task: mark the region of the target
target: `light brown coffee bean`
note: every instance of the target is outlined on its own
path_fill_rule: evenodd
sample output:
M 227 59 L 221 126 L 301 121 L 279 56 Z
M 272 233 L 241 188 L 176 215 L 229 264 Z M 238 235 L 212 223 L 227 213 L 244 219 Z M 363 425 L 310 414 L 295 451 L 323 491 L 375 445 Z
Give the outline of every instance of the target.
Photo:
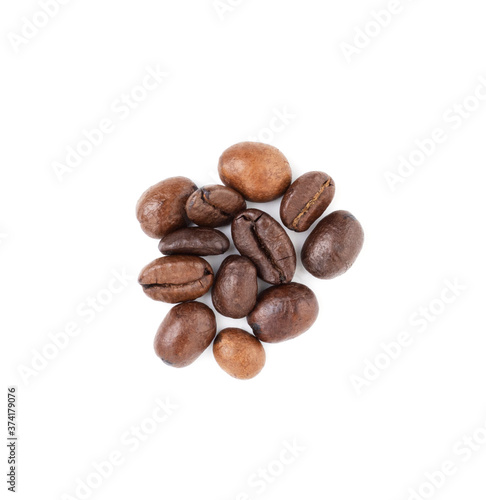
M 306 270 L 314 276 L 321 279 L 332 279 L 346 272 L 353 264 L 361 251 L 364 241 L 364 234 L 362 226 L 350 212 L 341 210 L 329 214 L 318 223 L 306 240 L 302 248 L 302 263 Z
M 284 155 L 275 147 L 265 144 L 254 142 L 243 142 L 232 146 L 225 151 L 220 158 L 218 168 L 220 177 L 224 184 L 240 192 L 246 200 L 257 202 L 266 202 L 271 201 L 283 195 L 291 183 L 292 172 L 288 162 Z
M 226 258 L 221 265 L 217 273 L 212 290 L 212 299 L 215 309 L 222 315 L 233 318 L 241 318 L 246 317 L 255 305 L 258 292 L 257 271 L 254 265 L 247 257 L 233 255 Z
M 157 355 L 167 364 L 174 367 L 184 367 L 195 361 L 211 343 L 215 336 L 217 327 L 214 312 L 204 304 L 197 302 L 186 302 L 175 306 L 170 310 L 158 329 L 154 342 L 154 348 Z
M 188 220 L 185 211 L 185 205 L 189 196 L 198 188 L 190 179 L 183 177 L 173 177 L 160 182 L 151 187 L 143 193 L 137 204 L 136 211 L 137 218 L 141 225 L 142 230 L 149 236 L 155 238 L 161 238 L 168 233 L 180 228 L 187 226 Z
M 258 339 L 244 330 L 237 328 L 226 328 L 219 333 L 216 338 L 213 345 L 213 352 L 215 359 L 221 368 L 234 378 L 241 379 L 251 379 L 261 372 L 264 366 L 266 358 L 264 348 Z
M 314 171 L 306 173 L 295 180 L 291 185 L 283 197 L 280 208 L 280 217 L 285 226 L 289 229 L 298 232 L 306 231 L 324 212 L 333 200 L 335 191 L 335 186 L 331 177 L 323 172 Z
M 149 297 L 155 300 L 171 303 L 175 303 L 193 300 L 205 294 L 210 288 L 213 282 L 213 271 L 209 263 L 200 257 L 185 255 L 176 255 L 166 257 L 158 258 L 146 266 L 141 272 L 138 280 L 144 291 Z

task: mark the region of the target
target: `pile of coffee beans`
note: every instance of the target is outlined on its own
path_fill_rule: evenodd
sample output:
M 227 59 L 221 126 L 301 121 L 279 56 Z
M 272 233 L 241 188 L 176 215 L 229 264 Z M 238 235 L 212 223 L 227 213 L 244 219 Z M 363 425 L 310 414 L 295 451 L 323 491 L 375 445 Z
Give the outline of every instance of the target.
M 246 201 L 265 203 L 281 197 L 280 218 L 285 228 L 297 232 L 305 232 L 321 217 L 332 201 L 335 193 L 334 181 L 327 173 L 315 171 L 306 173 L 292 182 L 291 168 L 285 156 L 275 147 L 261 143 L 243 142 L 228 148 L 220 157 L 218 171 L 224 185 L 210 185 L 199 188 L 190 180 L 184 177 L 169 178 L 149 188 L 138 201 L 136 212 L 143 231 L 150 237 L 160 239 L 159 250 L 164 255 L 145 266 L 139 276 L 139 282 L 146 295 L 155 300 L 175 304 L 158 328 L 154 344 L 156 354 L 167 364 L 174 367 L 183 367 L 192 363 L 213 343 L 214 357 L 222 369 L 235 378 L 250 379 L 261 371 L 265 363 L 265 352 L 261 342 L 276 343 L 294 338 L 308 330 L 318 318 L 319 306 L 315 294 L 305 285 L 293 282 L 297 261 L 296 251 L 284 227 L 266 212 L 255 208 L 247 208 Z M 363 246 L 364 234 L 361 225 L 350 212 L 338 210 L 321 219 L 307 237 L 301 252 L 301 260 L 305 269 L 316 278 L 331 279 L 341 275 L 352 266 Z M 246 318 L 253 334 L 238 328 L 227 328 L 217 333 L 216 316 L 211 308 L 195 300 L 210 291 L 214 308 L 220 314 L 233 319 Z M 230 241 L 218 228 L 229 224 L 234 245 L 240 254 L 227 256 L 216 273 L 203 256 L 223 255 L 230 248 Z M 271 285 L 259 294 L 258 278 Z

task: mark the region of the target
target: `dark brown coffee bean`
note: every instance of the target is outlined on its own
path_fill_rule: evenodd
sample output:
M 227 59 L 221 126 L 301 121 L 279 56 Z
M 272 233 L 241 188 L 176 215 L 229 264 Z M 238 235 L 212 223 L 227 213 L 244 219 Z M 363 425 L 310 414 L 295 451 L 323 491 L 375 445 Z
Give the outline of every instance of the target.
M 166 255 L 182 254 L 203 256 L 210 255 L 219 255 L 224 253 L 228 250 L 230 243 L 227 237 L 221 232 L 215 229 L 209 228 L 190 227 L 177 230 L 162 238 L 158 247 L 160 252 Z
M 184 177 L 174 177 L 165 180 L 151 187 L 143 193 L 137 204 L 136 210 L 137 218 L 141 225 L 143 231 L 149 236 L 155 238 L 160 238 L 172 231 L 187 226 L 187 218 L 185 212 L 185 205 L 188 198 L 198 187 L 189 179 Z
M 222 315 L 233 318 L 241 318 L 246 317 L 255 305 L 258 292 L 257 271 L 254 265 L 248 258 L 236 255 L 233 255 L 226 258 L 221 265 L 216 276 L 212 290 L 212 299 L 215 309 Z
M 318 317 L 319 307 L 315 294 L 307 286 L 296 283 L 292 283 L 270 287 L 259 295 L 255 309 L 249 314 L 247 321 L 257 338 L 263 342 L 276 343 L 291 339 L 300 335 L 309 329 Z
M 269 215 L 257 209 L 249 209 L 237 215 L 232 224 L 232 235 L 235 246 L 242 255 L 250 258 L 257 268 L 258 276 L 263 280 L 271 284 L 287 283 L 291 281 L 295 272 L 296 264 L 296 256 L 294 247 L 289 237 L 281 225 Z
M 285 226 L 291 230 L 298 232 L 306 231 L 324 212 L 333 200 L 335 192 L 335 186 L 332 178 L 328 175 L 322 172 L 315 171 L 306 173 L 295 180 L 285 194 L 282 200 L 280 208 L 280 217 Z
M 347 271 L 355 261 L 362 248 L 364 240 L 364 233 L 362 227 L 355 217 L 349 212 L 340 210 L 332 213 L 321 220 L 310 234 L 303 245 L 301 257 L 305 269 L 315 277 L 323 279 L 329 279 L 337 277 Z
M 218 168 L 220 177 L 224 184 L 238 191 L 248 200 L 256 202 L 266 202 L 271 201 L 283 195 L 291 183 L 291 169 L 285 156 L 275 147 L 265 144 L 254 142 L 243 142 L 232 146 L 225 151 L 220 158 Z
M 149 297 L 155 300 L 171 303 L 175 303 L 193 300 L 205 294 L 210 288 L 213 282 L 213 271 L 208 262 L 198 256 L 179 255 L 159 258 L 147 265 L 141 272 L 138 280 L 144 291 Z
M 213 345 L 213 352 L 215 359 L 221 368 L 234 378 L 241 379 L 250 379 L 256 376 L 263 369 L 266 359 L 264 348 L 258 339 L 244 330 L 237 328 L 226 328 L 219 333 L 216 338 Z
M 167 364 L 174 367 L 184 367 L 195 361 L 211 343 L 215 336 L 217 326 L 214 312 L 207 305 L 197 302 L 186 302 L 175 306 L 170 310 L 158 329 L 154 343 L 154 348 L 157 355 Z
M 190 220 L 199 226 L 214 228 L 230 224 L 236 214 L 246 208 L 246 202 L 241 194 L 234 190 L 228 187 L 219 185 L 209 185 L 201 188 L 194 192 L 188 199 L 186 205 L 186 213 Z

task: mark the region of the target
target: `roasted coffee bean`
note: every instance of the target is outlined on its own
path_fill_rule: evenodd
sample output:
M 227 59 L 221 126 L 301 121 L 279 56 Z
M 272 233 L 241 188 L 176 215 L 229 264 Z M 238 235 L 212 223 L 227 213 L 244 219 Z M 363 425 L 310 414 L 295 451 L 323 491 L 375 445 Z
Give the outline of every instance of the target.
M 224 184 L 238 191 L 248 200 L 255 202 L 267 202 L 282 196 L 291 183 L 291 169 L 285 156 L 275 147 L 265 144 L 254 142 L 242 142 L 227 149 L 220 158 L 218 168 L 220 177 Z
M 162 238 L 158 247 L 160 252 L 166 255 L 180 254 L 206 256 L 207 255 L 219 255 L 224 253 L 228 250 L 230 243 L 227 237 L 221 232 L 215 229 L 209 228 L 190 227 L 177 230 Z
M 264 349 L 260 341 L 255 337 L 242 329 L 236 328 L 226 328 L 219 333 L 216 338 L 213 345 L 213 352 L 215 359 L 221 368 L 234 378 L 241 379 L 250 379 L 256 376 L 263 369 L 266 357 Z
M 295 180 L 291 185 L 283 197 L 280 208 L 280 217 L 285 226 L 291 230 L 298 232 L 306 231 L 324 212 L 328 207 L 333 199 L 335 191 L 335 186 L 331 177 L 323 172 L 314 171 L 306 173 Z
M 175 303 L 193 300 L 205 294 L 210 288 L 213 282 L 213 271 L 208 262 L 198 256 L 178 255 L 165 257 L 158 258 L 146 266 L 141 272 L 138 280 L 144 291 L 149 297 L 155 300 L 171 303 Z
M 167 364 L 174 367 L 184 367 L 195 361 L 211 343 L 216 333 L 216 321 L 214 312 L 207 305 L 197 302 L 187 302 L 174 306 L 169 312 L 161 324 L 157 332 L 154 343 L 155 353 Z
M 137 218 L 141 225 L 142 230 L 149 236 L 155 238 L 161 238 L 168 233 L 180 228 L 187 226 L 188 219 L 185 213 L 185 205 L 188 198 L 198 187 L 189 179 L 184 177 L 174 177 L 165 180 L 151 187 L 143 193 L 137 204 L 136 211 Z
M 271 287 L 262 292 L 258 297 L 256 306 L 246 319 L 258 339 L 264 342 L 275 343 L 291 339 L 300 335 L 309 329 L 318 317 L 319 307 L 315 294 L 307 286 L 296 283 L 290 283 Z
M 287 283 L 292 280 L 296 267 L 296 256 L 294 246 L 282 226 L 268 214 L 257 209 L 249 209 L 237 215 L 232 224 L 232 235 L 234 243 L 240 254 L 249 258 L 255 264 L 260 278 L 271 284 Z
M 209 185 L 201 188 L 194 192 L 188 199 L 186 205 L 186 213 L 190 220 L 199 226 L 214 228 L 230 224 L 236 214 L 246 208 L 246 202 L 241 194 L 234 190 L 228 187 L 219 185 Z
M 255 305 L 258 292 L 257 271 L 253 264 L 248 258 L 236 255 L 233 255 L 226 258 L 221 265 L 217 273 L 212 290 L 212 299 L 215 309 L 222 315 L 233 318 L 241 318 L 246 317 Z
M 329 279 L 337 277 L 347 271 L 355 261 L 362 248 L 364 240 L 364 233 L 361 225 L 351 213 L 340 210 L 330 214 L 320 221 L 307 238 L 303 246 L 301 256 L 303 265 L 308 272 L 319 279 Z

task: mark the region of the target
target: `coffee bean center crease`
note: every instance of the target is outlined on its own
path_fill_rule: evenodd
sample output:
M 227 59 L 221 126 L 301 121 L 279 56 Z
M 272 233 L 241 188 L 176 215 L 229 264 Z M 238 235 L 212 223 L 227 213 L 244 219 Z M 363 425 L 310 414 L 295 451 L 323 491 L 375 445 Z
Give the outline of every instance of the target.
M 279 281 L 283 284 L 286 280 L 285 274 L 282 269 L 277 263 L 292 256 L 288 256 L 278 260 L 275 260 L 270 250 L 264 241 L 259 234 L 257 224 L 258 220 L 262 217 L 263 214 L 253 220 L 245 216 L 242 217 L 250 223 L 251 234 L 253 234 L 258 245 L 264 253 L 267 259 L 271 264 L 274 269 L 278 272 L 279 276 Z
M 333 181 L 330 177 L 324 184 L 322 184 L 320 188 L 316 194 L 306 204 L 295 218 L 292 223 L 292 228 L 297 228 L 298 224 L 300 220 L 318 200 L 326 188 L 332 186 L 331 182 Z
M 199 282 L 202 288 L 204 286 L 201 282 L 204 276 L 212 275 L 211 271 L 205 270 L 202 277 L 188 282 L 182 283 L 159 283 L 141 284 L 143 289 L 162 288 L 172 288 L 185 287 Z
M 205 203 L 225 217 L 231 217 L 231 214 L 222 210 L 221 208 L 214 205 L 209 201 L 209 191 L 202 189 L 201 190 L 201 200 Z

